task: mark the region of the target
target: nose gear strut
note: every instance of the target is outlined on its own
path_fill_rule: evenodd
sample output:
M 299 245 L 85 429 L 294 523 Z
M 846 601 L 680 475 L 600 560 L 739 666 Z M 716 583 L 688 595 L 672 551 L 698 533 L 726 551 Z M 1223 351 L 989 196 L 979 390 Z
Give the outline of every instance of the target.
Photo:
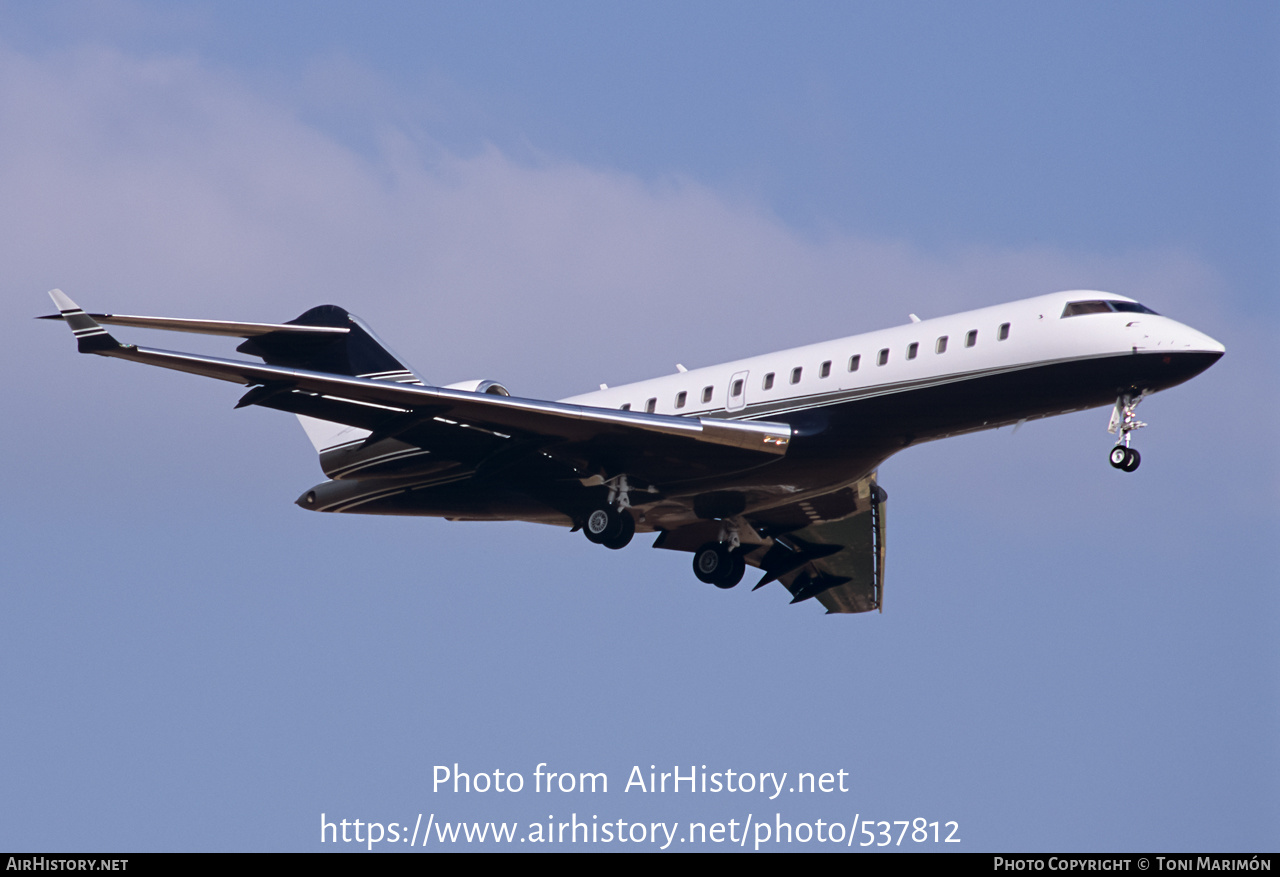
M 1131 446 L 1131 432 L 1148 425 L 1136 418 L 1135 409 L 1147 393 L 1143 392 L 1136 395 L 1124 394 L 1118 397 L 1109 422 L 1108 433 L 1119 434 L 1117 443 L 1110 452 L 1109 457 L 1110 464 L 1115 468 L 1131 473 L 1138 468 L 1141 458 L 1139 452 Z

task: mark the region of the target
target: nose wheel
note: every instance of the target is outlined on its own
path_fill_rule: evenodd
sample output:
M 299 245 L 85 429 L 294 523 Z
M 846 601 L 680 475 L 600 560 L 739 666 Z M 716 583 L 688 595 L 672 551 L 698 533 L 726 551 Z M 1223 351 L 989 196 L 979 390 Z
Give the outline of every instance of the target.
M 1135 449 L 1126 447 L 1122 445 L 1117 445 L 1111 451 L 1109 457 L 1110 462 L 1113 467 L 1127 472 L 1132 472 L 1138 468 L 1141 458 L 1139 452 Z
M 1136 395 L 1124 394 L 1118 397 L 1108 427 L 1108 432 L 1118 435 L 1118 442 L 1109 455 L 1109 460 L 1112 467 L 1131 473 L 1138 468 L 1141 458 L 1139 452 L 1130 446 L 1132 431 L 1148 425 L 1136 418 L 1135 410 L 1146 394 L 1140 393 Z

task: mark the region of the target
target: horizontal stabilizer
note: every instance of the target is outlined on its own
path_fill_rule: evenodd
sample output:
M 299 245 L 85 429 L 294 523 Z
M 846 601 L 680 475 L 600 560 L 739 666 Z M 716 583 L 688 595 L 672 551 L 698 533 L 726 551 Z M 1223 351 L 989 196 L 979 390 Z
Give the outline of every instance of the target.
M 350 330 L 345 327 L 311 326 L 288 324 L 275 324 L 261 323 L 105 314 L 85 314 L 99 324 L 118 325 L 139 328 L 234 337 L 249 338 L 274 333 L 287 335 L 316 337 L 346 335 Z M 36 319 L 58 320 L 67 318 L 66 312 L 41 316 Z

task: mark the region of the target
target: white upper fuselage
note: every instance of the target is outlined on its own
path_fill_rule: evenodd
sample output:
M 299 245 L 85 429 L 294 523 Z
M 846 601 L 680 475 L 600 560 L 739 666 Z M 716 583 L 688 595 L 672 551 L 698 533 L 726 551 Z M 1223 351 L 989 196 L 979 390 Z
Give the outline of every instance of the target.
M 1096 291 L 1067 291 L 922 321 L 688 371 L 571 397 L 562 401 L 579 405 L 688 416 L 769 417 L 785 412 L 835 403 L 847 398 L 868 396 L 961 379 L 974 375 L 1135 352 L 1224 352 L 1224 346 L 1203 333 L 1161 315 L 1140 312 L 1063 315 L 1067 303 L 1089 301 L 1135 302 L 1127 297 Z

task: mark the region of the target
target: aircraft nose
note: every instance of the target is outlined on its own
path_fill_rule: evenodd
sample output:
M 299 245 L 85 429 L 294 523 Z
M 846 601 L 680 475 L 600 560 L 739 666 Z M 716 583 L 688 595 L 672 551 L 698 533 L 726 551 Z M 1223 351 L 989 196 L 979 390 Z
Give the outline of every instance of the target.
M 1225 353 L 1225 347 L 1222 343 L 1202 332 L 1182 324 L 1177 324 L 1177 329 L 1172 340 L 1171 347 L 1176 350 L 1207 354 L 1213 354 L 1214 361 Z
M 1129 325 L 1143 334 L 1145 343 L 1138 345 L 1150 349 L 1161 349 L 1179 353 L 1212 354 L 1212 362 L 1225 353 L 1225 347 L 1221 342 L 1194 328 L 1173 320 L 1160 320 L 1153 324 L 1135 321 Z
M 1225 346 L 1220 342 L 1200 332 L 1201 344 L 1200 349 L 1205 352 L 1215 353 L 1220 356 L 1225 353 Z
M 1162 361 L 1173 379 L 1172 383 L 1179 383 L 1205 371 L 1220 359 L 1225 353 L 1225 345 L 1204 333 L 1182 324 L 1175 324 L 1175 329 L 1165 343 L 1157 345 L 1157 349 L 1163 348 L 1167 352 Z

